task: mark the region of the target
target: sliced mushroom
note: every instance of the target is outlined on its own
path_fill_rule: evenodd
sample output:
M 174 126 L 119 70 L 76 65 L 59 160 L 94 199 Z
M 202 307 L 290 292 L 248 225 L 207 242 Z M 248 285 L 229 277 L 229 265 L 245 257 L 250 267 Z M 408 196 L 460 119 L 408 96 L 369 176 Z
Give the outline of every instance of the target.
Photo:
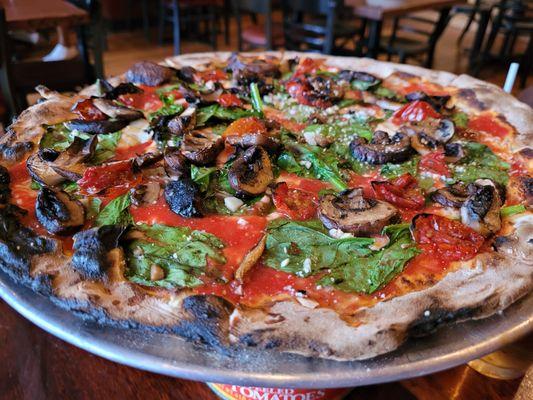
M 150 152 L 142 154 L 134 158 L 132 165 L 133 171 L 139 171 L 143 169 L 151 167 L 163 159 L 163 153 L 157 151 L 155 152 Z
M 502 203 L 500 196 L 494 184 L 489 180 L 481 180 L 468 187 L 471 193 L 462 206 L 460 210 L 462 223 L 470 227 L 482 235 L 487 236 L 498 231 L 501 227 L 501 223 L 500 210 Z
M 333 78 L 326 76 L 319 75 L 317 76 L 309 77 L 307 80 L 312 90 L 313 95 L 321 99 L 332 101 L 336 101 L 341 99 L 344 95 L 344 89 L 339 85 L 335 82 Z
M 37 219 L 44 228 L 52 234 L 65 235 L 71 234 L 82 227 L 85 221 L 85 211 L 83 205 L 77 200 L 71 197 L 65 191 L 57 191 L 44 187 L 38 193 L 35 209 Z
M 266 150 L 271 154 L 277 154 L 281 147 L 281 143 L 276 138 L 262 134 L 256 133 L 251 134 L 226 136 L 226 143 L 232 146 L 244 149 L 255 146 L 260 146 Z
M 437 140 L 423 132 L 417 132 L 415 135 L 411 136 L 411 145 L 419 154 L 423 155 L 427 154 L 431 152 L 437 148 L 439 144 Z
M 267 237 L 265 234 L 260 240 L 245 256 L 241 262 L 235 274 L 235 279 L 242 282 L 246 273 L 254 266 L 262 255 L 264 251 Z
M 110 120 L 88 121 L 79 119 L 75 119 L 65 123 L 68 129 L 73 130 L 77 130 L 81 132 L 92 134 L 104 134 L 116 132 L 122 129 L 128 125 L 130 121 L 124 120 Z
M 175 213 L 185 218 L 200 217 L 203 215 L 201 204 L 200 193 L 198 186 L 188 177 L 183 177 L 178 180 L 169 182 L 166 186 L 164 191 L 165 199 L 171 210 Z
M 342 192 L 338 194 L 327 194 L 321 197 L 318 212 L 318 216 L 326 228 L 331 229 L 338 229 L 343 231 L 352 233 L 356 236 L 376 234 L 381 232 L 384 227 L 391 223 L 398 213 L 396 208 L 387 202 L 371 199 L 363 198 L 363 188 L 354 188 Z
M 431 196 L 432 200 L 441 205 L 445 207 L 460 208 L 466 200 L 468 196 L 467 188 L 462 184 L 455 184 L 438 190 L 432 193 Z
M 364 138 L 355 138 L 350 144 L 352 155 L 360 161 L 379 165 L 391 162 L 396 163 L 404 162 L 409 159 L 413 152 L 409 138 L 405 133 L 397 132 L 391 139 L 385 131 L 376 131 L 370 143 Z
M 6 205 L 8 203 L 9 199 L 11 193 L 9 185 L 10 183 L 10 178 L 9 171 L 4 167 L 0 165 L 0 206 Z
M 206 165 L 211 163 L 215 160 L 217 156 L 224 148 L 224 141 L 222 137 L 214 133 L 211 130 L 206 129 L 199 131 L 193 131 L 186 134 L 183 139 L 181 146 L 181 153 L 194 164 L 199 165 Z
M 167 125 L 168 129 L 171 134 L 176 135 L 182 136 L 186 133 L 192 130 L 196 125 L 196 107 L 189 106 L 185 111 L 169 120 Z
M 417 100 L 421 100 L 426 102 L 430 104 L 436 111 L 440 112 L 447 107 L 446 106 L 451 96 L 447 95 L 441 96 L 431 96 L 421 91 L 416 91 L 414 92 L 408 93 L 405 97 L 407 101 L 412 102 Z
M 113 88 L 109 91 L 104 92 L 104 96 L 106 99 L 113 100 L 117 99 L 120 95 L 129 94 L 140 93 L 144 91 L 132 83 L 128 82 L 123 82 Z
M 107 225 L 100 227 L 91 229 L 80 232 L 73 236 L 74 242 L 73 248 L 74 252 L 71 262 L 73 267 L 84 277 L 90 279 L 99 279 L 103 278 L 106 271 L 112 267 L 114 259 L 110 256 L 114 249 L 120 249 L 120 240 L 128 228 L 124 226 L 114 225 Z
M 174 178 L 178 178 L 184 175 L 188 175 L 190 168 L 190 163 L 188 159 L 182 154 L 179 148 L 169 147 L 165 148 L 164 161 L 164 165 L 165 171 L 167 175 Z
M 271 161 L 266 150 L 259 146 L 253 146 L 244 151 L 233 163 L 228 173 L 228 177 L 230 185 L 236 191 L 238 196 L 256 196 L 264 193 L 274 178 Z
M 356 81 L 364 82 L 368 87 L 372 87 L 381 83 L 381 80 L 375 76 L 364 72 L 348 70 L 341 70 L 338 75 L 339 79 L 349 82 Z
M 80 180 L 86 168 L 83 163 L 93 156 L 97 145 L 98 140 L 96 136 L 94 136 L 86 140 L 76 137 L 70 146 L 63 152 L 52 162 L 50 164 L 51 167 L 56 173 L 69 180 L 74 181 Z
M 146 61 L 142 61 L 134 64 L 126 73 L 126 78 L 129 82 L 151 86 L 158 86 L 172 79 L 175 75 L 175 71 L 170 68 L 162 66 L 153 62 Z
M 94 106 L 98 108 L 102 112 L 108 116 L 112 118 L 128 121 L 133 121 L 144 117 L 144 114 L 140 111 L 124 106 L 118 104 L 111 100 L 106 99 L 102 98 L 94 98 L 93 101 Z
M 150 183 L 140 185 L 136 187 L 130 191 L 131 195 L 132 204 L 136 206 L 140 206 L 148 204 L 153 204 L 158 200 L 160 192 L 160 184 L 157 182 L 148 182 Z
M 195 74 L 197 73 L 196 69 L 190 66 L 184 66 L 176 71 L 177 77 L 183 81 L 189 83 L 194 83 L 195 79 Z
M 453 136 L 455 132 L 455 126 L 452 120 L 446 119 L 441 119 L 437 128 L 433 133 L 433 137 L 440 143 L 447 143 Z
M 407 133 L 411 133 L 411 145 L 419 154 L 424 155 L 436 149 L 437 147 L 446 143 L 453 137 L 455 130 L 453 122 L 447 119 L 441 119 L 436 126 L 429 125 L 413 127 L 406 126 L 401 129 Z
M 453 162 L 457 162 L 460 160 L 465 157 L 465 152 L 461 144 L 459 143 L 448 143 L 444 146 L 445 156 L 445 161 L 453 163 Z
M 42 158 L 40 153 L 36 153 L 29 157 L 26 161 L 26 166 L 30 176 L 37 182 L 42 185 L 47 186 L 55 186 L 66 180 L 64 179 L 66 178 L 59 174 L 51 167 L 51 163 L 46 161 Z

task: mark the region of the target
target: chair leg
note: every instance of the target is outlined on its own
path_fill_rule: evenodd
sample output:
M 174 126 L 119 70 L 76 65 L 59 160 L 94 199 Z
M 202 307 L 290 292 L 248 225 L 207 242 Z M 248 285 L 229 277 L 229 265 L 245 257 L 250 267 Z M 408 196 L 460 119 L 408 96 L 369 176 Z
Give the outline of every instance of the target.
M 403 64 L 404 63 L 406 62 L 407 57 L 406 53 L 402 52 L 399 55 L 399 63 Z
M 148 0 L 141 0 L 142 19 L 144 35 L 147 41 L 150 41 L 150 25 L 148 11 Z
M 522 89 L 525 88 L 528 77 L 531 72 L 533 68 L 533 33 L 531 31 L 527 49 L 522 58 L 521 63 L 521 68 L 522 70 L 520 74 L 520 86 Z
M 173 39 L 174 55 L 179 55 L 181 51 L 180 46 L 180 28 L 179 9 L 179 5 L 177 0 L 172 0 L 172 17 L 173 35 Z
M 457 41 L 457 44 L 460 46 L 465 36 L 469 30 L 472 23 L 475 20 L 476 12 L 475 10 L 472 10 L 469 16 L 469 18 Z
M 158 28 L 158 43 L 159 45 L 163 45 L 164 38 L 165 22 L 166 13 L 165 12 L 165 1 L 163 0 L 159 0 L 159 7 Z
M 209 10 L 209 19 L 208 24 L 211 37 L 211 45 L 214 51 L 218 50 L 217 49 L 217 43 L 218 29 L 217 18 L 213 10 Z

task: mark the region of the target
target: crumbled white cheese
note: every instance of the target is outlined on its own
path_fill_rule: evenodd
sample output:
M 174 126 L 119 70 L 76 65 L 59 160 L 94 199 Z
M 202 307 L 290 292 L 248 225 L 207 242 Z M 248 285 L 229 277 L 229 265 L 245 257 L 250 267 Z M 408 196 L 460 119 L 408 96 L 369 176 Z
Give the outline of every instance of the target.
M 427 311 L 424 311 L 424 315 L 425 317 L 429 317 L 431 313 L 429 310 L 425 310 Z
M 336 239 L 341 239 L 353 237 L 353 234 L 346 232 L 341 231 L 343 230 L 337 229 L 330 229 L 328 233 L 329 233 L 330 236 Z
M 305 167 L 303 168 L 310 169 L 312 167 L 312 163 L 310 161 L 306 160 L 302 160 L 298 163 L 301 165 Z
M 224 198 L 224 203 L 227 208 L 231 211 L 234 212 L 236 211 L 244 204 L 243 201 L 235 197 L 232 196 Z
M 307 308 L 313 309 L 317 307 L 319 304 L 315 301 L 308 298 L 302 297 L 296 297 L 296 300 L 303 306 Z
M 122 133 L 119 141 L 116 148 L 125 148 L 139 144 L 144 143 L 151 139 L 152 135 L 149 129 L 149 124 L 147 120 L 143 118 L 137 120 L 132 122 L 124 128 L 122 129 Z
M 237 221 L 237 224 L 241 226 L 245 226 L 249 223 L 243 218 L 239 218 Z
M 287 266 L 289 264 L 290 260 L 291 259 L 287 258 L 285 259 L 280 263 L 280 267 L 282 267 L 282 268 Z
M 311 271 L 311 260 L 310 258 L 306 258 L 303 263 L 303 271 L 305 274 L 309 274 Z

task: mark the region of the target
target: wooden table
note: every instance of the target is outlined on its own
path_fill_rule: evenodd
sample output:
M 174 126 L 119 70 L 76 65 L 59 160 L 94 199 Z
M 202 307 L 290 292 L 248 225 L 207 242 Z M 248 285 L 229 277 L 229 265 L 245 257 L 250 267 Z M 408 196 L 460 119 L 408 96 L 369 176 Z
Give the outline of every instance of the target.
M 89 13 L 66 1 L 60 0 L 0 0 L 0 4 L 4 7 L 6 15 L 6 20 L 10 29 L 34 30 L 52 28 L 59 25 L 75 26 L 88 23 L 90 19 Z
M 204 383 L 166 377 L 123 366 L 93 355 L 68 344 L 48 334 L 20 316 L 0 299 L 0 394 L 0 398 L 12 400 L 33 399 L 68 400 L 85 399 L 89 400 L 156 399 L 193 400 L 213 400 L 218 399 Z M 521 380 L 502 381 L 486 378 L 465 365 L 447 371 L 421 378 L 354 389 L 346 399 L 353 400 L 371 399 L 376 400 L 394 399 L 401 400 L 425 399 L 430 400 L 512 400 Z
M 370 23 L 369 29 L 368 48 L 367 56 L 373 58 L 378 56 L 383 21 L 388 18 L 402 16 L 413 12 L 425 10 L 436 10 L 440 11 L 440 15 L 437 24 L 442 25 L 446 23 L 450 11 L 453 6 L 466 3 L 466 0 L 344 0 L 345 7 L 352 9 L 355 16 L 365 19 Z

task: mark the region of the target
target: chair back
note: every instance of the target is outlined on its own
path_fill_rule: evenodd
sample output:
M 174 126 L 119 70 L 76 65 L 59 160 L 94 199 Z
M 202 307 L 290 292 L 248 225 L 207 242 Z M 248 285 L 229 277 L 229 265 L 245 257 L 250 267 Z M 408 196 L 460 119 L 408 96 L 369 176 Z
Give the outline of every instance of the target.
M 232 0 L 232 5 L 236 17 L 238 36 L 238 47 L 239 51 L 243 51 L 242 24 L 242 14 L 246 13 L 254 15 L 255 18 L 257 14 L 264 16 L 265 22 L 265 30 L 266 46 L 267 50 L 272 50 L 273 46 L 272 19 L 272 0 Z
M 292 0 L 282 2 L 283 6 L 283 24 L 285 39 L 285 47 L 290 50 L 303 50 L 331 54 L 334 46 L 335 30 L 335 26 L 337 22 L 338 12 L 343 3 L 341 0 Z

